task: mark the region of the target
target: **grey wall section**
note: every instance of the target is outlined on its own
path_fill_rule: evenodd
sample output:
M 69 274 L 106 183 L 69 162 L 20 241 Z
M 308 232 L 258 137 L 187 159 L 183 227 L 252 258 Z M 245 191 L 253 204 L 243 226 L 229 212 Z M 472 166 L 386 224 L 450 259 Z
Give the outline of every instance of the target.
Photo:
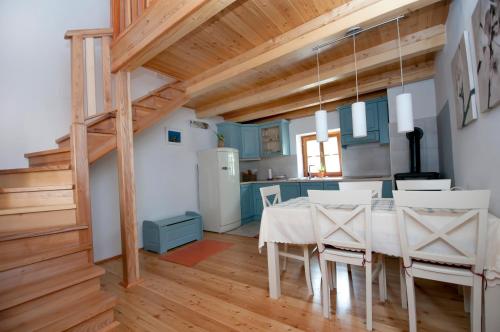
M 147 219 L 156 220 L 182 214 L 187 210 L 198 211 L 197 164 L 197 151 L 216 147 L 217 143 L 216 137 L 212 131 L 189 127 L 189 121 L 196 118 L 194 111 L 187 109 L 179 109 L 159 123 L 134 138 L 134 156 L 136 188 L 136 200 L 139 246 L 142 247 L 142 222 Z M 95 162 L 91 168 L 91 197 L 93 224 L 94 256 L 97 261 L 120 254 L 121 250 L 118 191 L 116 153 L 113 152 Z M 182 130 L 183 141 L 181 146 L 176 146 L 167 143 L 165 137 L 166 128 Z M 213 130 L 221 118 L 215 118 L 207 121 Z
M 479 113 L 479 118 L 462 129 L 458 129 L 456 111 L 452 102 L 454 85 L 451 75 L 451 61 L 456 50 L 464 30 L 472 32 L 471 17 L 478 0 L 462 0 L 451 2 L 446 26 L 447 42 L 444 48 L 438 55 L 436 59 L 436 72 L 435 76 L 436 96 L 436 103 L 439 110 L 443 109 L 447 101 L 449 105 L 451 134 L 453 143 L 453 158 L 455 181 L 455 185 L 467 189 L 491 189 L 490 211 L 500 217 L 500 141 L 499 137 L 500 119 L 500 108 L 484 113 Z M 475 52 L 471 51 L 471 55 L 475 63 Z M 470 33 L 472 44 L 475 37 Z
M 442 178 L 450 178 L 452 181 L 452 186 L 454 186 L 454 176 L 453 153 L 453 149 L 451 129 L 450 120 L 450 112 L 449 107 L 447 102 L 441 110 L 437 118 L 438 139 L 439 151 L 439 167 Z

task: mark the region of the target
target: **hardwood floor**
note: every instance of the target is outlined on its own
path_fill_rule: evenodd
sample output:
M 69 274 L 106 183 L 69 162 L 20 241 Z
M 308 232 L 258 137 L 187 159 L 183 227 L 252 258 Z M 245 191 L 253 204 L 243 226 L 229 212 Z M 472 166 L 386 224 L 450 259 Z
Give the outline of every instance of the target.
M 364 314 L 364 272 L 359 268 L 353 267 L 352 278 L 344 265 L 338 268 L 338 290 L 331 293 L 333 314 L 330 322 L 321 316 L 320 275 L 317 259 L 312 261 L 314 296 L 308 297 L 302 265 L 289 260 L 287 271 L 282 274 L 282 297 L 278 300 L 269 300 L 267 286 L 267 265 L 265 252 L 258 254 L 257 239 L 237 236 L 205 233 L 205 238 L 235 243 L 233 247 L 206 260 L 191 268 L 160 260 L 157 255 L 140 250 L 141 275 L 144 279 L 143 283 L 127 290 L 119 285 L 122 273 L 121 260 L 117 258 L 100 264 L 108 271 L 102 280 L 104 289 L 118 296 L 118 303 L 115 309 L 115 318 L 121 323 L 116 331 L 334 331 L 365 331 Z M 418 280 L 416 286 L 418 331 L 453 331 L 468 330 L 469 319 L 463 308 L 463 300 L 454 285 Z M 407 312 L 401 307 L 398 263 L 397 259 L 387 258 L 388 303 L 379 303 L 378 288 L 374 286 L 373 299 L 373 325 L 375 331 L 408 331 Z

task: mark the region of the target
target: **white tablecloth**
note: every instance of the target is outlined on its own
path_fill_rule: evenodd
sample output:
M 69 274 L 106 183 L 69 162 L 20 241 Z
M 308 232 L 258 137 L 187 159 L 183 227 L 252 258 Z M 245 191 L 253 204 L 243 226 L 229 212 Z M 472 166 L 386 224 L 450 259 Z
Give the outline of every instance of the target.
M 309 200 L 305 197 L 299 197 L 264 209 L 261 221 L 259 240 L 259 250 L 268 242 L 298 244 L 316 244 L 312 223 Z M 372 209 L 372 251 L 379 253 L 400 257 L 401 252 L 396 213 L 392 199 L 374 199 Z M 500 219 L 490 214 L 488 220 L 488 240 L 485 269 L 489 285 L 500 284 Z

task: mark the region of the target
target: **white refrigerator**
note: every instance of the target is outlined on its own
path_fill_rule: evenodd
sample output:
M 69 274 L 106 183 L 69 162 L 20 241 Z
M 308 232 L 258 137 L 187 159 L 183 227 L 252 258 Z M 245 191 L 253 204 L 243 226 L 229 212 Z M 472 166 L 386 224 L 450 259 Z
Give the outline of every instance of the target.
M 240 195 L 239 157 L 238 150 L 231 148 L 218 148 L 198 152 L 198 159 L 199 185 L 199 192 L 200 212 L 203 218 L 204 230 L 216 232 L 220 233 L 229 231 L 241 226 Z

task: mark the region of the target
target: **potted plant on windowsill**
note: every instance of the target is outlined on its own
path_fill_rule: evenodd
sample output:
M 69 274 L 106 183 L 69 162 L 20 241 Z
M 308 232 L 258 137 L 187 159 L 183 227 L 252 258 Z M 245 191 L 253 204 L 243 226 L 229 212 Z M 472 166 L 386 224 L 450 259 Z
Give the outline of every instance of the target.
M 326 168 L 322 163 L 321 166 L 320 166 L 318 175 L 321 179 L 322 178 L 326 176 Z

